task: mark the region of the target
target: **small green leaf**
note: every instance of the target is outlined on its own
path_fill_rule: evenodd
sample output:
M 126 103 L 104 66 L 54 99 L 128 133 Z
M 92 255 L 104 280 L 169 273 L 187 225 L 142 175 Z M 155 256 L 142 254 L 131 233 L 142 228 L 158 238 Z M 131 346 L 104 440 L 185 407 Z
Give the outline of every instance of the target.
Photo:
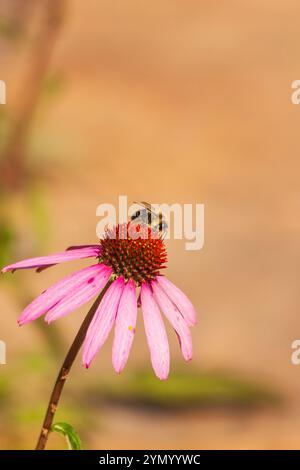
M 66 438 L 68 445 L 69 450 L 82 450 L 82 446 L 81 441 L 78 435 L 75 431 L 73 427 L 67 423 L 61 422 L 60 423 L 56 423 L 52 426 L 51 431 L 53 432 L 57 432 L 61 434 Z

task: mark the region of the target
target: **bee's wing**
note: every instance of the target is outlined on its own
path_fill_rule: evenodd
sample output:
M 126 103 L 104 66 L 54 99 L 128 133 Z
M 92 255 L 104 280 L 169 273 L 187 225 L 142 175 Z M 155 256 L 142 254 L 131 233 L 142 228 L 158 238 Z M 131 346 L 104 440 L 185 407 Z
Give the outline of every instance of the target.
M 152 214 L 157 217 L 157 214 L 152 210 L 151 205 L 150 203 L 144 201 L 136 202 L 134 200 L 134 203 L 139 205 L 145 208 L 146 209 Z

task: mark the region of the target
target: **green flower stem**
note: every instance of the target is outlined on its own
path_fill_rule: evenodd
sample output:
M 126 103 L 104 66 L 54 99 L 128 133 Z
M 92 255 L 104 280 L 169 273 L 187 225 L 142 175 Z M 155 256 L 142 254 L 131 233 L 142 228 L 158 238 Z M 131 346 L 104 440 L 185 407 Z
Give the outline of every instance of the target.
M 49 402 L 45 417 L 40 434 L 36 447 L 36 450 L 44 450 L 47 442 L 53 421 L 64 386 L 65 383 L 71 368 L 78 353 L 84 341 L 88 328 L 105 293 L 113 281 L 113 279 L 110 279 L 96 300 L 87 314 L 70 348 L 67 354 L 57 377 Z

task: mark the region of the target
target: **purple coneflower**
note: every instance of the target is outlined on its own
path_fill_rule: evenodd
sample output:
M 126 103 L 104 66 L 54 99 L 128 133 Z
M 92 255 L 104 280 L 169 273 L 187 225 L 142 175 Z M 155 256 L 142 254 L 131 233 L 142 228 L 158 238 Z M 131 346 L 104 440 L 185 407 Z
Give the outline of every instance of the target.
M 87 258 L 97 258 L 97 263 L 75 272 L 50 287 L 25 308 L 18 320 L 19 326 L 32 321 L 45 314 L 45 320 L 49 323 L 67 314 L 86 303 L 101 291 L 110 283 L 90 323 L 84 340 L 83 357 L 83 364 L 88 367 L 96 354 L 103 345 L 114 325 L 115 327 L 112 354 L 112 361 L 117 374 L 122 371 L 127 361 L 135 333 L 138 303 L 142 309 L 146 336 L 150 351 L 152 365 L 156 375 L 163 380 L 168 378 L 170 357 L 168 340 L 161 311 L 168 320 L 177 334 L 184 359 L 188 362 L 192 357 L 192 341 L 189 327 L 196 324 L 196 313 L 191 303 L 185 294 L 165 277 L 159 273 L 165 266 L 167 259 L 165 244 L 161 237 L 152 232 L 150 226 L 139 226 L 140 237 L 124 237 L 124 231 L 128 229 L 127 223 L 107 232 L 98 245 L 92 245 L 72 247 L 63 252 L 47 256 L 29 259 L 2 268 L 3 273 L 20 269 L 35 268 L 39 271 L 62 262 Z M 140 293 L 137 300 L 136 288 L 140 288 Z

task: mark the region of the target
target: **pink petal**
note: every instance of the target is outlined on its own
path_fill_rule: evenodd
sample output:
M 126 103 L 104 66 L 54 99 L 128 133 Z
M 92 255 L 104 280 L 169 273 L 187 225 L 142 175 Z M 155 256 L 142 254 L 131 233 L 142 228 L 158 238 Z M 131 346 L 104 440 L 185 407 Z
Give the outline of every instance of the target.
M 87 332 L 84 345 L 83 356 L 83 364 L 88 368 L 92 360 L 98 351 L 103 345 L 107 338 L 113 326 L 117 312 L 120 300 L 124 287 L 124 280 L 121 276 L 111 284 L 104 296 L 96 312 Z
M 158 283 L 154 281 L 151 284 L 154 293 L 154 297 L 160 308 L 165 315 L 176 332 L 178 336 L 183 356 L 186 361 L 192 360 L 192 340 L 190 331 L 188 326 L 177 307 L 173 303 L 165 293 Z
M 38 268 L 52 265 L 67 261 L 75 260 L 80 259 L 92 257 L 98 257 L 99 253 L 99 247 L 92 245 L 92 246 L 75 249 L 73 249 L 63 252 L 41 257 L 38 257 L 24 260 L 7 266 L 3 268 L 1 272 L 5 273 L 9 271 L 14 271 L 18 269 Z
M 145 330 L 148 344 L 150 350 L 152 366 L 158 378 L 164 380 L 168 378 L 170 357 L 169 352 L 169 348 L 167 336 L 164 324 L 158 307 L 154 300 L 150 287 L 145 283 L 143 283 L 141 289 L 141 299 Z
M 81 283 L 107 268 L 100 264 L 95 264 L 97 265 L 90 266 L 75 272 L 64 278 L 46 290 L 25 308 L 18 320 L 19 326 L 34 320 L 42 315 L 55 305 L 68 294 L 78 288 Z
M 74 289 L 66 295 L 65 295 L 63 299 L 50 309 L 45 318 L 45 320 L 49 323 L 61 317 L 66 315 L 72 311 L 78 308 L 82 305 L 86 303 L 104 288 L 109 279 L 111 275 L 111 268 L 106 267 L 99 271 L 93 276 L 86 279 L 79 285 Z
M 66 251 L 82 249 L 87 248 L 94 248 L 99 251 L 101 250 L 101 246 L 98 244 L 92 244 L 94 245 L 89 244 L 87 245 L 82 245 L 68 246 L 70 247 L 66 248 Z
M 176 286 L 165 277 L 163 276 L 157 276 L 156 279 L 157 281 L 163 289 L 170 299 L 177 307 L 186 321 L 190 326 L 194 326 L 197 323 L 196 312 L 192 304 L 186 295 Z
M 97 249 L 97 255 L 95 256 L 99 257 L 101 253 L 101 246 L 99 245 L 79 245 L 75 246 L 71 246 L 66 249 L 66 251 L 72 250 L 76 250 L 88 248 L 95 248 L 96 251 Z M 47 265 L 39 266 L 36 270 L 36 272 L 40 273 L 41 272 L 56 265 L 57 264 L 51 264 Z
M 126 364 L 132 344 L 135 332 L 137 313 L 137 309 L 136 288 L 133 280 L 129 280 L 129 282 L 125 285 L 119 305 L 115 325 L 115 332 L 112 353 L 112 360 L 115 371 L 119 373 L 123 370 Z

